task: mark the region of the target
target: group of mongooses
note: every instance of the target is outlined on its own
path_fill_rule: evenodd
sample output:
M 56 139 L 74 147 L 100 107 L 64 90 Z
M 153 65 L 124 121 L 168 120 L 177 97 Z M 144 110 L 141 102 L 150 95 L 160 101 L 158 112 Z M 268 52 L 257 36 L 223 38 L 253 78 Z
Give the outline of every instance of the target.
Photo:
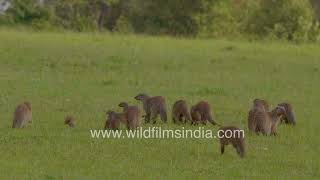
M 183 100 L 179 100 L 173 104 L 172 113 L 173 122 L 176 124 L 182 123 L 183 124 L 189 122 L 193 125 L 200 123 L 206 125 L 207 121 L 214 125 L 218 125 L 214 120 L 209 103 L 204 101 L 201 101 L 195 105 L 191 107 L 190 112 L 187 103 Z M 136 129 L 140 124 L 139 119 L 140 112 L 138 106 L 129 106 L 127 102 L 123 102 L 118 105 L 123 108 L 123 113 L 116 113 L 112 111 L 107 111 L 107 119 L 105 127 L 107 129 L 111 129 L 115 130 L 119 129 L 120 123 L 112 123 L 115 121 L 124 123 L 128 129 Z M 138 94 L 135 99 L 142 102 L 144 111 L 147 114 L 143 115 L 145 123 L 149 123 L 151 122 L 155 125 L 158 115 L 160 115 L 160 119 L 165 123 L 167 122 L 167 111 L 165 98 L 162 96 L 157 96 L 151 97 L 146 94 Z
M 282 103 L 278 104 L 275 108 L 270 111 L 269 108 L 268 102 L 265 100 L 259 99 L 255 99 L 253 102 L 253 106 L 250 110 L 248 114 L 248 125 L 249 131 L 254 132 L 258 134 L 261 133 L 264 135 L 277 135 L 277 128 L 279 124 L 279 123 L 284 121 L 286 124 L 290 124 L 295 125 L 296 123 L 294 114 L 292 106 L 288 103 Z
M 196 104 L 189 109 L 187 102 L 184 100 L 178 100 L 173 104 L 172 111 L 172 119 L 174 124 L 185 124 L 189 122 L 192 125 L 196 125 L 200 123 L 205 125 L 209 122 L 214 125 L 222 126 L 215 122 L 213 115 L 212 109 L 209 103 L 205 101 L 201 101 Z M 127 126 L 127 129 L 131 130 L 135 129 L 140 125 L 139 120 L 140 112 L 138 106 L 130 106 L 125 102 L 119 103 L 119 107 L 123 107 L 123 113 L 116 113 L 113 111 L 107 111 L 107 118 L 105 126 L 105 129 L 118 130 L 121 122 Z M 145 123 L 151 123 L 156 124 L 157 116 L 160 115 L 160 119 L 165 123 L 167 122 L 167 111 L 165 98 L 162 96 L 157 96 L 151 97 L 146 94 L 139 94 L 134 98 L 143 103 L 143 108 L 146 114 L 143 115 Z M 225 153 L 224 152 L 224 147 L 227 145 L 232 144 L 241 158 L 243 158 L 245 153 L 245 148 L 244 135 L 232 136 L 228 138 L 219 134 L 220 143 L 221 147 L 221 154 Z M 238 128 L 233 126 L 229 126 L 225 127 L 221 127 L 218 132 L 235 131 L 242 131 Z
M 287 124 L 295 125 L 296 123 L 295 117 L 292 106 L 288 103 L 279 103 L 274 109 L 270 111 L 267 101 L 260 99 L 256 99 L 253 101 L 253 105 L 248 114 L 248 125 L 249 131 L 257 133 L 257 134 L 261 133 L 264 135 L 277 135 L 277 127 L 279 123 L 284 121 Z M 205 101 L 201 101 L 190 108 L 190 112 L 186 100 L 179 100 L 174 103 L 172 110 L 172 115 L 173 123 L 178 124 L 184 124 L 188 122 L 192 125 L 196 125 L 200 123 L 205 124 L 210 121 L 211 124 L 221 126 L 215 122 L 210 104 Z M 121 102 L 118 106 L 124 108 L 120 114 L 113 111 L 107 111 L 105 116 L 107 116 L 104 128 L 112 130 L 119 130 L 121 123 L 125 125 L 128 130 L 133 130 L 140 126 L 140 111 L 138 107 L 130 105 L 126 102 Z M 167 122 L 167 114 L 165 97 L 159 96 L 151 97 L 145 94 L 138 94 L 135 99 L 143 102 L 143 108 L 146 114 L 143 116 L 146 123 L 156 123 L 157 116 L 160 115 L 160 119 L 165 123 Z M 32 110 L 30 102 L 24 102 L 16 107 L 14 115 L 12 128 L 24 128 L 27 124 L 32 122 Z M 244 157 L 245 151 L 244 136 L 237 135 L 227 139 L 226 137 L 220 138 L 221 154 L 224 154 L 224 147 L 230 143 L 236 150 L 240 157 Z M 70 127 L 75 127 L 76 123 L 76 119 L 72 115 L 68 115 L 65 119 L 64 123 Z M 221 127 L 218 132 L 225 131 L 238 131 L 242 130 L 233 126 L 227 126 L 225 127 Z

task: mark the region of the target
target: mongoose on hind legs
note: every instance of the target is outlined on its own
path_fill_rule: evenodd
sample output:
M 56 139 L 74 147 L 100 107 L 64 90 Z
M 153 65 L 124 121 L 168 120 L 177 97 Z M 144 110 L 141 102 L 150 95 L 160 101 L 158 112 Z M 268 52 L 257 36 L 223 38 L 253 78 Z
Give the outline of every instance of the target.
M 148 95 L 144 94 L 139 94 L 134 98 L 137 100 L 142 101 L 144 110 L 146 114 L 145 117 L 145 123 L 149 123 L 151 119 L 154 122 L 152 123 L 156 123 L 156 119 L 159 113 L 160 115 L 160 117 L 163 122 L 167 122 L 167 116 L 166 103 L 165 98 L 161 96 L 149 97 Z
M 175 102 L 172 109 L 172 114 L 173 122 L 176 123 L 186 123 L 187 121 L 191 121 L 191 118 L 186 101 L 182 100 L 179 100 Z
M 256 124 L 257 124 L 254 117 L 256 112 L 261 111 L 263 111 L 268 112 L 269 110 L 269 106 L 266 100 L 259 99 L 255 99 L 253 102 L 253 107 L 249 110 L 248 115 L 248 127 L 249 131 L 254 132 L 256 131 Z
M 259 107 L 263 106 L 266 111 L 268 112 L 269 110 L 269 104 L 266 100 L 262 99 L 257 99 L 259 98 L 255 99 L 254 99 L 253 103 L 253 107 Z
M 139 118 L 140 114 L 139 108 L 136 106 L 129 106 L 128 103 L 124 102 L 121 102 L 119 105 L 119 107 L 122 107 L 123 109 L 124 116 L 126 120 L 127 124 L 127 129 L 132 130 L 133 130 L 140 126 Z
M 29 102 L 24 102 L 16 107 L 14 114 L 13 123 L 12 128 L 22 128 L 26 126 L 27 124 L 32 122 L 32 112 L 31 103 Z
M 280 117 L 285 114 L 285 110 L 283 107 L 279 106 L 278 106 L 271 111 L 272 112 L 267 112 L 260 110 L 256 112 L 254 116 L 256 123 L 256 131 L 254 132 L 258 133 L 260 132 L 264 135 L 276 135 L 277 133 L 277 127 L 280 120 Z
M 104 129 L 117 130 L 120 128 L 120 122 L 125 122 L 125 124 L 127 124 L 123 113 L 117 113 L 113 111 L 108 111 L 106 112 L 107 118 L 106 116 L 106 121 Z

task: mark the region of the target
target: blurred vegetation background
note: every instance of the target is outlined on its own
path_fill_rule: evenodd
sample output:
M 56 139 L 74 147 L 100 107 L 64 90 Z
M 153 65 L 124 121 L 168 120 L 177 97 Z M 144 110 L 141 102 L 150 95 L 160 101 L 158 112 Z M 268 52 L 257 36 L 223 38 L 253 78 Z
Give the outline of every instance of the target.
M 300 42 L 313 42 L 320 41 L 320 0 L 0 0 L 0 26 L 24 26 L 31 27 L 37 30 L 60 30 L 85 31 L 94 31 L 156 35 L 165 35 L 181 37 L 220 38 L 279 39 Z

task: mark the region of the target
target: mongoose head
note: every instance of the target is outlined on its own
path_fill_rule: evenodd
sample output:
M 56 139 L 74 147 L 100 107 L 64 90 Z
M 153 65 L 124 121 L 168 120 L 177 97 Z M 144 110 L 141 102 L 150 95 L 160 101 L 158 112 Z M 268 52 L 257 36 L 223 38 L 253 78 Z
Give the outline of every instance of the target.
M 150 97 L 146 94 L 142 93 L 140 94 L 139 94 L 136 96 L 135 97 L 136 100 L 143 101 L 149 98 Z
M 271 111 L 278 116 L 282 116 L 285 115 L 286 111 L 286 109 L 282 106 L 277 106 L 276 108 Z
M 27 101 L 23 103 L 29 108 L 27 109 L 31 110 L 31 108 L 32 110 L 31 103 Z
M 293 110 L 293 109 L 290 103 L 284 102 L 277 105 L 283 107 L 284 107 L 286 111 L 285 116 L 284 114 L 283 118 L 286 119 L 287 123 L 290 123 L 294 125 L 296 124 L 295 117 Z
M 123 108 L 127 108 L 129 106 L 127 102 L 121 102 L 118 106 Z
M 261 99 L 254 99 L 253 103 L 255 107 L 264 107 L 266 105 L 266 101 Z
M 288 109 L 292 109 L 291 105 L 289 103 L 285 102 L 284 103 L 280 103 L 277 105 L 283 107 L 287 109 L 288 107 Z

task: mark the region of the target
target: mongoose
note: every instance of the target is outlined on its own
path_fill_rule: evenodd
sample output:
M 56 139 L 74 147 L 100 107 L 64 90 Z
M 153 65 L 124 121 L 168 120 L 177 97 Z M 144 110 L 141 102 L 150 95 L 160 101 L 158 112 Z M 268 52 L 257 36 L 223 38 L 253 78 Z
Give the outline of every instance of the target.
M 269 113 L 269 115 L 273 121 L 271 127 L 271 135 L 272 135 L 276 136 L 277 134 L 277 129 L 278 125 L 281 120 L 280 119 L 284 116 L 285 116 L 286 111 L 284 107 L 280 106 L 277 106 L 276 108 Z
M 187 121 L 191 121 L 191 118 L 186 101 L 182 100 L 179 100 L 175 102 L 172 109 L 172 114 L 173 122 L 176 123 L 186 123 Z
M 258 107 L 263 106 L 266 111 L 269 112 L 269 104 L 266 100 L 260 99 L 255 99 L 253 102 L 253 107 Z
M 129 106 L 128 103 L 124 102 L 121 102 L 119 105 L 119 107 L 122 107 L 123 109 L 124 116 L 126 120 L 127 129 L 131 130 L 135 129 L 140 126 L 139 120 L 140 112 L 139 108 L 136 106 Z
M 72 128 L 75 127 L 76 123 L 76 121 L 74 117 L 70 115 L 66 116 L 65 119 L 64 124 L 67 125 Z
M 263 111 L 262 109 L 258 110 L 255 114 L 254 116 L 256 123 L 256 128 L 255 132 L 258 134 L 260 132 L 264 135 L 276 135 L 277 132 L 276 132 L 278 124 L 280 120 L 280 117 L 285 114 L 285 110 L 283 107 L 279 106 L 278 106 L 270 112 Z
M 285 115 L 283 117 L 282 115 L 281 121 L 285 121 L 286 124 L 289 124 L 296 125 L 295 115 L 291 104 L 285 102 L 283 103 L 278 104 L 278 106 L 284 107 L 286 112 L 285 111 Z
M 225 149 L 225 146 L 231 144 L 236 150 L 239 156 L 242 158 L 245 156 L 245 144 L 244 131 L 236 127 L 232 126 L 228 126 L 226 127 L 221 127 L 218 132 L 219 134 L 220 143 L 221 149 L 221 154 L 223 154 Z
M 166 102 L 164 97 L 160 96 L 149 97 L 148 95 L 144 94 L 140 94 L 135 97 L 136 100 L 142 101 L 144 110 L 146 114 L 145 117 L 145 123 L 149 123 L 151 119 L 154 122 L 152 123 L 156 123 L 156 119 L 159 113 L 160 115 L 160 117 L 163 122 L 167 122 L 167 117 Z
M 248 115 L 248 127 L 249 131 L 254 132 L 256 131 L 256 122 L 254 116 L 256 112 L 260 111 L 264 111 L 268 112 L 269 110 L 269 106 L 267 102 L 267 101 L 260 99 L 255 99 L 253 102 L 253 107 L 249 110 Z
M 208 102 L 202 101 L 201 101 L 195 105 L 191 107 L 191 117 L 193 118 L 192 121 L 195 122 L 199 122 L 199 120 L 198 119 L 194 119 L 194 117 L 199 117 L 200 114 L 201 120 L 201 122 L 204 124 L 206 124 L 208 120 L 211 124 L 215 125 L 219 125 L 214 121 L 213 115 L 212 117 L 211 107 Z M 197 114 L 198 112 L 199 114 Z
M 13 123 L 12 128 L 22 128 L 26 126 L 27 124 L 32 122 L 32 112 L 31 103 L 29 102 L 24 102 L 16 107 L 14 114 Z
M 124 116 L 124 114 L 122 113 L 117 113 L 113 111 L 107 111 L 106 116 L 107 114 L 106 121 L 104 129 L 119 130 L 120 126 L 120 122 L 123 122 Z M 126 121 L 125 124 L 127 124 Z
M 200 112 L 195 110 L 195 106 L 192 106 L 190 110 L 191 118 L 191 125 L 199 125 L 197 124 L 201 122 L 201 116 Z

